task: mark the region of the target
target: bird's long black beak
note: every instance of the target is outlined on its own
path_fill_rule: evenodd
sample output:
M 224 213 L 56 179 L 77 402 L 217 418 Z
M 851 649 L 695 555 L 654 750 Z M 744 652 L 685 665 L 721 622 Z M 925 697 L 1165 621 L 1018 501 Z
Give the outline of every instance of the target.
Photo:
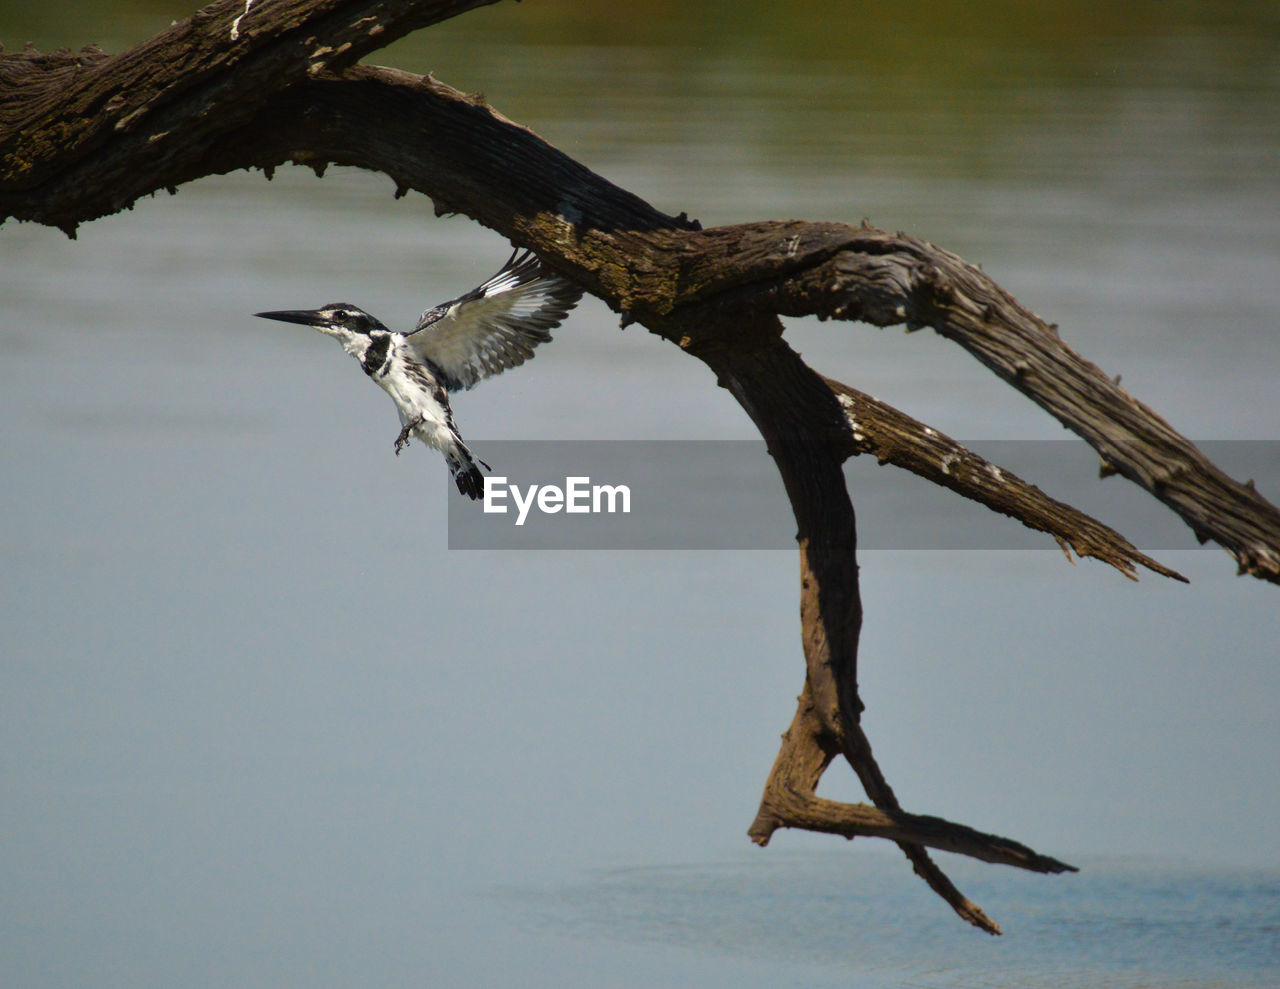
M 315 309 L 307 311 L 270 311 L 253 314 L 258 317 L 316 327 L 326 322 Z

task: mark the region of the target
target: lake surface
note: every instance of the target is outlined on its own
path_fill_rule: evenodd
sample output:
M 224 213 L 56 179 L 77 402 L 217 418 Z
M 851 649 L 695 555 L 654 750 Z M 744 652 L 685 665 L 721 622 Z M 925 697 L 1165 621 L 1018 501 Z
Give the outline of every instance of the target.
M 1193 582 L 1129 581 L 1097 563 L 1067 564 L 1058 550 L 877 550 L 861 554 L 865 618 L 860 671 L 869 737 L 904 806 L 1017 838 L 1084 871 L 1053 879 L 946 858 L 943 866 L 1007 931 L 993 940 L 958 922 L 891 847 L 782 832 L 762 851 L 744 837 L 802 679 L 794 550 L 449 551 L 445 468 L 429 450 L 393 457 L 394 412 L 330 342 L 247 314 L 350 299 L 398 326 L 492 272 L 508 245 L 463 218 L 436 219 L 423 196 L 394 200 L 391 181 L 349 169 L 207 179 L 82 228 L 76 241 L 34 226 L 0 226 L 0 982 L 7 986 L 494 986 L 1223 987 L 1280 985 L 1280 603 L 1275 588 L 1240 579 L 1220 550 L 1157 552 Z M 870 222 L 923 236 L 976 262 L 1173 425 L 1199 440 L 1248 441 L 1239 473 L 1273 477 L 1280 409 L 1280 25 L 1270 4 L 972 4 L 956 14 L 913 3 L 869 13 L 806 3 L 775 7 L 529 2 L 480 10 L 373 58 L 484 93 L 498 108 L 656 206 L 713 223 L 792 217 Z M 750 422 L 702 366 L 588 299 L 533 362 L 456 400 L 457 421 L 479 455 L 518 440 L 753 440 Z M 974 444 L 1062 438 L 1062 428 L 937 336 L 798 320 L 787 333 L 814 366 Z M 0 42 L 124 47 L 187 12 L 180 4 L 27 8 L 0 12 Z M 862 800 L 850 774 L 832 770 L 824 794 Z M 693 466 L 686 483 L 714 503 L 720 491 Z M 871 503 L 861 519 L 869 546 L 882 526 Z M 967 505 L 928 510 L 964 528 Z

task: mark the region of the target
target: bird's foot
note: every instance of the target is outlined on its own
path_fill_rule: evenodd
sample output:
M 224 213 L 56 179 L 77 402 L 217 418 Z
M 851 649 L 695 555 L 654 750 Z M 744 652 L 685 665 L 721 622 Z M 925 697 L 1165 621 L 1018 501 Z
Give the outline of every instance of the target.
M 413 430 L 424 422 L 424 418 L 420 416 L 405 424 L 399 434 L 394 444 L 395 454 L 398 456 L 404 447 L 408 445 Z

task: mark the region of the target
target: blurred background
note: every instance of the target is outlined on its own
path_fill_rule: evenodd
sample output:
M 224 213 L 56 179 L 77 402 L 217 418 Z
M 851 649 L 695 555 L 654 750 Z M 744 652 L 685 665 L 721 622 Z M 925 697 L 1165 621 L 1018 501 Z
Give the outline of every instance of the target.
M 81 228 L 77 240 L 29 224 L 0 226 L 0 842 L 0 979 L 6 986 L 445 985 L 1266 986 L 1280 981 L 1280 689 L 1278 589 L 1238 577 L 1217 549 L 1161 553 L 1192 585 L 1066 562 L 1057 551 L 864 551 L 861 678 L 869 737 L 904 806 L 1010 836 L 1084 868 L 1078 876 L 1047 878 L 940 857 L 959 885 L 1006 927 L 998 942 L 970 930 L 922 885 L 893 846 L 783 832 L 762 852 L 744 837 L 802 679 L 795 551 L 448 551 L 446 472 L 421 446 L 393 458 L 394 412 L 331 342 L 250 313 L 351 300 L 398 327 L 492 273 L 510 250 L 502 237 L 354 169 L 212 177 Z M 1272 3 L 688 3 L 527 0 L 471 12 L 371 58 L 470 90 L 619 185 L 706 225 L 790 217 L 872 223 L 924 237 L 975 262 L 1184 434 L 1203 440 L 1280 440 L 1280 14 Z M 702 365 L 587 299 L 534 362 L 454 402 L 462 433 L 483 458 L 486 440 L 753 439 L 751 423 Z M 1061 438 L 1060 426 L 934 334 L 797 320 L 787 334 L 812 365 L 966 441 Z M 124 49 L 192 12 L 184 2 L 0 5 L 0 43 Z M 823 794 L 862 800 L 851 773 L 831 771 Z

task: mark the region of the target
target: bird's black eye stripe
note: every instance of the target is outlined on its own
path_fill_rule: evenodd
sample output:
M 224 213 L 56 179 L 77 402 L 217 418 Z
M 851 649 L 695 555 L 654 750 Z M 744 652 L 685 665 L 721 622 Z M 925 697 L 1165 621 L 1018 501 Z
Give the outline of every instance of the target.
M 325 315 L 329 317 L 332 322 L 345 327 L 355 332 L 367 334 L 377 327 L 377 321 L 361 310 L 342 307 L 333 307 L 326 311 Z

